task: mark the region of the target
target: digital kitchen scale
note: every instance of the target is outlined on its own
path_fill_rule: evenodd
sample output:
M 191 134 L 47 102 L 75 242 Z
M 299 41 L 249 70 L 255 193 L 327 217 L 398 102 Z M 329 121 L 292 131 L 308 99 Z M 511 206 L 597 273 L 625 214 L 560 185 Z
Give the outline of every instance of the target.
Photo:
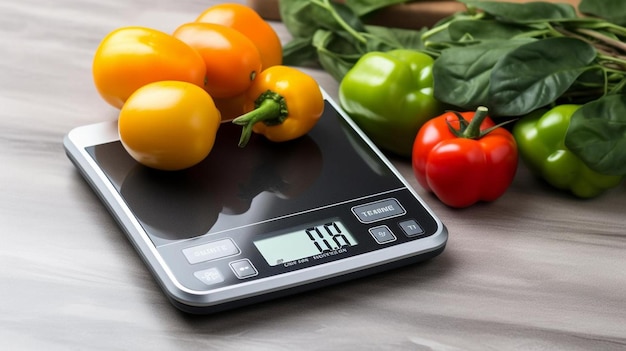
M 325 110 L 317 125 L 304 137 L 284 143 L 274 143 L 254 134 L 245 149 L 237 146 L 242 128 L 231 123 L 221 124 L 213 150 L 202 163 L 186 170 L 174 172 L 157 171 L 140 165 L 129 156 L 119 141 L 116 121 L 74 128 L 63 140 L 67 154 L 113 215 L 172 303 L 183 311 L 195 313 L 210 313 L 320 287 L 434 257 L 444 250 L 448 235 L 445 227 L 383 155 L 349 118 L 344 115 L 325 92 Z

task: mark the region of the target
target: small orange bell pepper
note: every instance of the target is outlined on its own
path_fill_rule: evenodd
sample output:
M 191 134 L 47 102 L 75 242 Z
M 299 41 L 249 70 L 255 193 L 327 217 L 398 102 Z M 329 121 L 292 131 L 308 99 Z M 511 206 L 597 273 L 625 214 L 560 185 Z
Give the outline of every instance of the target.
M 307 134 L 315 125 L 323 113 L 324 107 L 324 100 L 318 83 L 309 75 L 295 68 L 279 65 L 264 70 L 257 76 L 252 85 L 245 94 L 244 110 L 245 114 L 236 118 L 232 122 L 243 127 L 239 146 L 244 147 L 250 139 L 252 132 L 263 135 L 269 140 L 276 142 L 282 142 L 292 140 Z

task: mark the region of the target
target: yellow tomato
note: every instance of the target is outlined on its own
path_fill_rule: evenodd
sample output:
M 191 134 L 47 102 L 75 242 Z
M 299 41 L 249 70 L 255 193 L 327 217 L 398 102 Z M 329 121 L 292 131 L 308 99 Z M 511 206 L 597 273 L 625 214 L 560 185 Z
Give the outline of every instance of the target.
M 206 71 L 204 61 L 198 52 L 183 42 L 169 34 L 153 29 L 142 27 L 123 27 L 109 33 L 100 43 L 93 59 L 92 72 L 95 85 L 102 98 L 116 108 L 121 108 L 128 97 L 140 87 L 151 82 L 167 80 L 178 80 L 192 83 L 204 87 Z
M 209 94 L 198 86 L 190 83 L 178 81 L 162 81 L 147 84 L 135 91 L 128 99 L 120 111 L 119 118 L 119 136 L 124 147 L 137 162 L 149 167 L 162 170 L 180 170 L 193 166 L 205 159 L 212 149 L 221 120 L 220 114 Z
M 283 56 L 281 40 L 271 25 L 267 22 L 252 8 L 242 4 L 232 3 L 222 3 L 210 7 L 205 10 L 197 17 L 196 22 L 213 23 L 228 26 L 240 32 L 249 38 L 257 47 L 261 55 L 263 70 L 275 65 L 281 65 Z

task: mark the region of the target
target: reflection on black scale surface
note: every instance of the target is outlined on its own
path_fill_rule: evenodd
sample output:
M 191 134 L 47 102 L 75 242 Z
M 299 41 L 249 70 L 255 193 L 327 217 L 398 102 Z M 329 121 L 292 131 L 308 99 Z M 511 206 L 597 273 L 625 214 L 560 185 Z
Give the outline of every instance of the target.
M 183 171 L 169 172 L 152 170 L 133 161 L 118 141 L 89 148 L 90 154 L 96 159 L 157 246 L 162 244 L 304 211 L 405 186 L 397 178 L 391 177 L 388 169 L 380 165 L 372 151 L 361 141 L 332 109 L 328 108 L 320 121 L 307 136 L 284 143 L 274 143 L 254 134 L 246 148 L 237 147 L 241 127 L 226 123 L 221 125 L 214 148 L 209 156 L 198 165 Z

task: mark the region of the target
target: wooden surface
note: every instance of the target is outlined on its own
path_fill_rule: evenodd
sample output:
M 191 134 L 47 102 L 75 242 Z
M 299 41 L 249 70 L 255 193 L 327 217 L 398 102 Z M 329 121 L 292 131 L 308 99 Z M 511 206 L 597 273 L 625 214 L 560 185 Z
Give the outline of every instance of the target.
M 62 136 L 75 126 L 116 119 L 116 111 L 100 99 L 91 83 L 90 65 L 97 44 L 109 31 L 124 25 L 146 25 L 168 31 L 193 18 L 214 1 L 81 0 L 26 0 L 0 3 L 0 234 L 0 339 L 3 350 L 493 350 L 626 350 L 626 185 L 586 202 L 546 188 L 522 167 L 509 192 L 497 202 L 451 211 L 417 186 L 407 161 L 393 160 L 449 228 L 450 241 L 443 255 L 424 263 L 313 292 L 211 316 L 193 317 L 179 312 L 170 305 L 110 215 L 66 157 L 62 147 Z M 323 72 L 308 70 L 335 97 L 338 84 Z M 284 41 L 289 38 L 279 23 L 274 23 Z

